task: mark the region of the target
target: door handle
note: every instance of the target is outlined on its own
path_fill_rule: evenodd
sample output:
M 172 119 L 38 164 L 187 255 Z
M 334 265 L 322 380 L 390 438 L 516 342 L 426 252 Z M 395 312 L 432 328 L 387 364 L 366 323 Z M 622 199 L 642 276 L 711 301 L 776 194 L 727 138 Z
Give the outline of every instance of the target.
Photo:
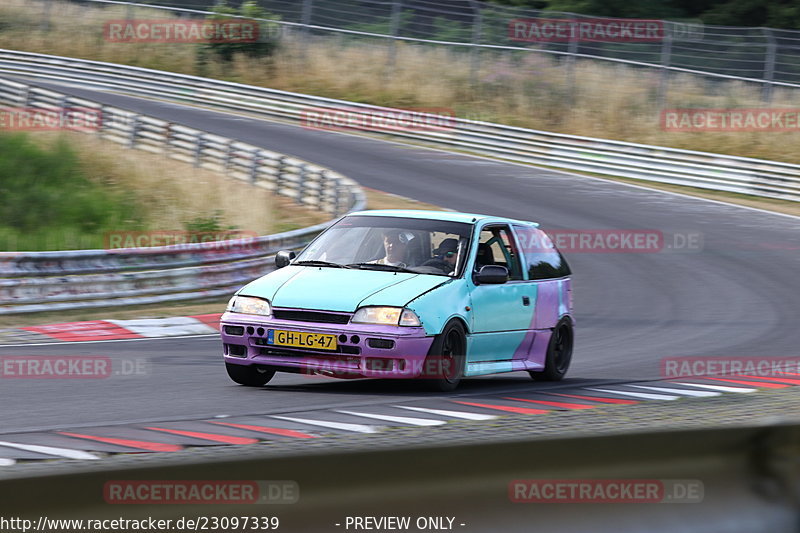
M 524 306 L 529 306 L 530 304 L 530 298 L 527 296 L 523 296 L 522 298 L 522 302 Z

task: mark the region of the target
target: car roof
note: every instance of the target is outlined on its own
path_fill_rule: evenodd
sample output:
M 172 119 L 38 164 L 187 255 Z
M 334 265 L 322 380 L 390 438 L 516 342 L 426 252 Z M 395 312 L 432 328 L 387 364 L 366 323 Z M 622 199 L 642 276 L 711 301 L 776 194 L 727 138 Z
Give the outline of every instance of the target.
M 425 219 L 458 222 L 473 224 L 480 221 L 514 223 L 538 226 L 538 223 L 481 214 L 465 213 L 450 211 L 382 209 L 384 210 L 369 210 L 350 213 L 346 216 L 380 216 Z

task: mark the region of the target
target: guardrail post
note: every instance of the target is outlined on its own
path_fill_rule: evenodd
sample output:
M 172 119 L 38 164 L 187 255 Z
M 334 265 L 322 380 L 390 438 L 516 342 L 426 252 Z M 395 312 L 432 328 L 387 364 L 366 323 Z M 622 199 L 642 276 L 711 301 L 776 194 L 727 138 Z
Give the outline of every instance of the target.
M 286 165 L 286 156 L 280 156 L 278 159 L 278 165 L 276 169 L 274 187 L 274 192 L 279 195 L 279 192 L 283 186 L 284 176 Z
M 172 122 L 167 122 L 164 127 L 164 154 L 169 157 L 172 152 Z
M 324 212 L 326 203 L 325 202 L 326 191 L 330 183 L 327 170 L 321 170 L 318 175 L 319 175 L 319 185 L 317 191 L 317 209 Z
M 305 193 L 306 185 L 306 181 L 308 178 L 308 170 L 306 164 L 302 164 L 299 166 L 300 170 L 299 178 L 297 184 L 297 195 L 295 200 L 297 204 L 303 205 L 303 197 Z
M 669 68 L 671 59 L 672 37 L 669 32 L 665 32 L 664 38 L 662 42 L 661 61 L 662 68 L 659 87 L 657 108 L 662 111 L 666 106 L 667 96 L 669 81 Z
M 260 164 L 260 159 L 259 150 L 255 149 L 252 153 L 251 159 L 250 178 L 250 183 L 254 185 L 257 183 Z
M 225 149 L 223 159 L 223 171 L 226 175 L 230 173 L 230 168 L 232 153 L 232 145 L 234 141 L 230 138 L 225 144 Z
M 201 133 L 198 133 L 194 153 L 194 159 L 193 163 L 195 167 L 199 167 L 201 165 L 203 149 L 205 145 L 205 135 Z
M 106 121 L 107 117 L 106 110 L 106 106 L 101 105 L 99 110 L 100 112 L 100 119 L 99 124 L 95 132 L 98 137 L 102 137 L 103 130 L 106 126 Z
M 765 83 L 763 86 L 762 97 L 765 103 L 769 104 L 772 100 L 773 92 L 773 86 L 777 48 L 776 41 L 772 32 L 769 28 L 763 28 L 767 41 L 764 76 Z
M 131 128 L 129 135 L 128 146 L 130 148 L 135 148 L 136 144 L 136 140 L 140 127 L 140 120 L 138 115 L 134 115 L 132 119 Z
M 23 107 L 27 108 L 29 105 L 31 94 L 31 88 L 29 85 L 25 85 L 23 89 L 21 89 L 20 96 L 20 100 L 19 104 Z
M 63 127 L 66 122 L 66 111 L 68 99 L 68 95 L 62 95 L 58 102 L 57 107 L 59 119 L 59 127 Z
M 334 216 L 339 216 L 342 210 L 340 201 L 341 187 L 340 181 L 338 177 L 332 177 L 331 181 L 333 185 L 332 190 L 333 190 L 332 201 L 332 209 Z

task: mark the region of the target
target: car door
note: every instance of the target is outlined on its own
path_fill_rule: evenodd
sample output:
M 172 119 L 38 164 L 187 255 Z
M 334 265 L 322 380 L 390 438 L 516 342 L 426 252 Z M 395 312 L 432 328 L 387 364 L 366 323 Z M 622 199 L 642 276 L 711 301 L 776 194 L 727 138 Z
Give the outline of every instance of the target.
M 501 284 L 477 284 L 473 275 L 468 274 L 471 297 L 471 334 L 469 350 L 469 362 L 511 360 L 521 353 L 527 353 L 526 340 L 526 332 L 531 326 L 536 295 L 530 284 L 525 281 L 518 246 L 508 224 L 486 224 L 480 228 L 471 253 L 471 263 L 474 274 L 484 265 L 503 265 L 509 270 L 509 280 Z
M 562 316 L 571 314 L 572 305 L 570 276 L 571 272 L 564 258 L 544 232 L 532 225 L 520 225 L 514 224 L 513 228 L 521 254 L 526 281 L 534 298 L 534 315 L 530 327 L 530 336 L 535 343 L 536 332 L 553 328 Z M 530 355 L 541 356 L 544 346 L 540 345 L 536 350 L 534 344 L 529 344 Z M 520 353 L 518 358 L 527 358 Z

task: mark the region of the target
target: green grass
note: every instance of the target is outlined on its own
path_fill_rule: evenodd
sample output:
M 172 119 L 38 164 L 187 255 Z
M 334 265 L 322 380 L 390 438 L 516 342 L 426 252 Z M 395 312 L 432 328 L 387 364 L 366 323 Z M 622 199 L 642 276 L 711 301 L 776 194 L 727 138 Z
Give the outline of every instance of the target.
M 138 222 L 136 203 L 129 193 L 91 179 L 82 168 L 79 156 L 63 137 L 47 145 L 36 144 L 27 134 L 0 134 L 0 210 L 0 250 L 29 251 L 102 247 L 104 233 L 121 228 L 138 229 L 142 224 Z

